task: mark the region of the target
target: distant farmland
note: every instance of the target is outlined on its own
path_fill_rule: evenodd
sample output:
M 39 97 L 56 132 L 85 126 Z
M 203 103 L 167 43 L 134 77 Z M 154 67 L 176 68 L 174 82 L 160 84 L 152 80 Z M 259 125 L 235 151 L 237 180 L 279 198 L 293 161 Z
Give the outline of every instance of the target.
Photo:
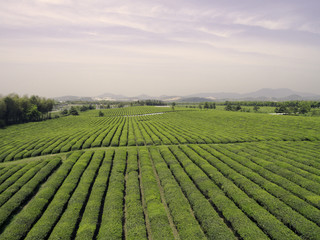
M 170 108 L 144 107 L 128 107 L 102 110 L 104 117 L 98 117 L 98 110 L 87 111 L 77 116 L 71 116 L 39 122 L 15 125 L 0 130 L 0 239 L 193 239 L 320 239 L 320 118 L 295 116 L 273 116 L 266 114 L 231 112 L 216 110 L 199 110 L 177 107 L 174 111 Z

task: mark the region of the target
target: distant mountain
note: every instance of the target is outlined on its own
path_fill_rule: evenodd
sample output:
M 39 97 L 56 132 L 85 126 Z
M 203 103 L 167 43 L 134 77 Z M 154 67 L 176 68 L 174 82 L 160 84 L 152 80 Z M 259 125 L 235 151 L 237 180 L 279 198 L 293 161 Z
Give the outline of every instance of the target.
M 299 92 L 292 91 L 291 89 L 284 88 L 274 89 L 268 88 L 264 88 L 257 91 L 241 95 L 244 97 L 256 97 L 254 98 L 260 97 L 279 98 L 283 98 L 291 96 L 304 97 L 311 97 L 315 95 L 315 94 Z
M 156 97 L 143 94 L 135 97 L 128 97 L 123 95 L 119 95 L 110 93 L 105 93 L 101 95 L 94 97 L 88 97 L 66 96 L 55 98 L 58 101 L 90 101 L 97 100 L 120 101 L 129 101 L 146 100 L 150 99 L 155 100 L 161 100 L 165 102 L 194 102 L 217 101 L 235 100 L 244 101 L 279 101 L 302 100 L 320 100 L 320 95 L 309 93 L 301 92 L 297 92 L 290 89 L 284 88 L 270 89 L 272 88 L 265 88 L 252 92 L 241 94 L 237 93 L 227 92 L 210 93 L 210 92 L 194 94 L 185 96 L 173 96 L 161 95 L 160 97 Z
M 286 88 L 273 89 L 269 88 L 264 88 L 257 91 L 242 94 L 236 93 L 202 93 L 189 95 L 184 98 L 197 97 L 204 98 L 212 100 L 212 99 L 219 100 L 233 100 L 256 101 L 269 101 L 304 100 L 320 100 L 320 95 L 312 94 L 313 93 L 296 92 Z
M 100 100 L 108 100 L 112 101 L 123 100 L 127 99 L 127 97 L 123 95 L 119 95 L 110 93 L 106 93 L 102 94 L 98 96 L 94 97 L 95 99 Z
M 209 98 L 195 97 L 185 97 L 187 98 L 182 98 L 177 101 L 177 102 L 186 103 L 190 103 L 190 102 L 194 103 L 207 102 L 214 101 L 214 100 Z
M 190 98 L 197 97 L 204 98 L 217 99 L 221 99 L 236 98 L 241 97 L 241 94 L 237 93 L 217 92 L 219 93 L 201 93 L 189 95 L 185 96 L 185 98 Z
M 53 99 L 60 102 L 71 101 L 93 101 L 94 99 L 90 97 L 86 97 L 72 96 L 64 96 L 60 97 L 56 97 Z

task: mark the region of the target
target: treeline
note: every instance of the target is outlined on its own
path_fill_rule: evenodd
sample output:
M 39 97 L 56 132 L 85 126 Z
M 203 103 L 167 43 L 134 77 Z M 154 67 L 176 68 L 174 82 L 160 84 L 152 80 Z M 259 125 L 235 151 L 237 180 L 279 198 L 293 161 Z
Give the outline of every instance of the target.
M 44 120 L 50 118 L 49 112 L 52 111 L 53 107 L 55 103 L 54 100 L 50 99 L 42 98 L 38 96 L 32 96 L 30 97 L 26 96 L 20 97 L 16 94 L 11 94 L 0 98 L 0 127 L 4 127 L 4 126 L 13 124 L 31 122 Z
M 318 103 L 313 103 L 306 101 L 293 101 L 289 102 L 285 102 L 279 103 L 275 110 L 276 113 L 293 114 L 304 114 L 308 113 L 311 109 L 312 108 L 319 108 L 320 106 L 320 102 Z
M 305 104 L 310 105 L 311 108 L 320 108 L 320 101 L 285 101 L 281 102 L 267 101 L 226 101 L 222 103 L 218 103 L 216 104 L 223 105 L 230 105 L 253 106 L 261 106 L 259 107 L 266 106 L 272 107 L 291 106 L 297 106 L 302 103 Z
M 167 105 L 167 104 L 160 100 L 139 100 L 135 102 L 133 102 L 133 105 L 140 106 L 160 106 Z

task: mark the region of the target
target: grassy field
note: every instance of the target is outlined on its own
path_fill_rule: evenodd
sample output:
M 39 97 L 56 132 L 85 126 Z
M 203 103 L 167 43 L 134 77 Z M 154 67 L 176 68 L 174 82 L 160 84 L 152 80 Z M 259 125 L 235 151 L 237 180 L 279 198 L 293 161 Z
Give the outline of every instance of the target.
M 98 117 L 98 110 L 87 111 L 77 116 L 70 116 L 41 122 L 16 125 L 0 130 L 0 239 L 195 239 L 320 239 L 320 119 L 315 117 L 287 116 L 276 116 L 265 114 L 181 108 L 149 107 L 126 107 L 128 108 L 102 110 L 104 117 Z

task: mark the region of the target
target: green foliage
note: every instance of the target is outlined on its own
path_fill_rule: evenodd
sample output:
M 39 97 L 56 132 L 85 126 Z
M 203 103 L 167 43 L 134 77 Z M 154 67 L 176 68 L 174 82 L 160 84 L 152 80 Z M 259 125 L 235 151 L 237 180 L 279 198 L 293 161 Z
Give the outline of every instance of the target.
M 96 230 L 98 225 L 100 209 L 103 203 L 103 199 L 106 192 L 108 188 L 107 184 L 109 179 L 111 166 L 112 164 L 114 154 L 114 150 L 108 150 L 104 156 L 104 151 L 99 151 L 100 157 L 104 157 L 97 177 L 92 188 L 92 190 L 84 211 L 83 216 L 76 234 L 76 239 L 93 239 Z
M 0 128 L 6 125 L 21 123 L 38 121 L 40 120 L 49 119 L 49 112 L 52 111 L 54 104 L 54 100 L 50 99 L 41 98 L 37 96 L 31 96 L 29 99 L 27 96 L 21 97 L 15 94 L 11 94 L 0 99 Z
M 104 113 L 100 110 L 98 114 L 99 117 L 103 117 L 104 115 Z
M 160 191 L 158 187 L 157 181 L 153 171 L 152 164 L 148 155 L 148 151 L 144 148 L 139 148 L 139 156 L 141 167 L 141 174 L 142 188 L 144 192 L 144 196 L 149 219 L 152 235 L 152 239 L 174 239 L 173 233 L 169 223 L 167 215 L 163 204 L 161 200 Z
M 135 106 L 102 110 L 106 117 L 97 117 L 99 110 L 85 111 L 78 117 L 68 117 L 12 126 L 0 130 L 0 239 L 193 239 L 320 239 L 320 165 L 319 160 L 320 120 L 300 111 L 303 107 L 317 112 L 317 103 L 292 102 L 283 104 L 290 113 L 304 116 L 273 116 L 265 113 L 264 106 L 258 109 L 261 114 L 243 112 L 260 104 L 250 106 L 236 102 L 230 102 L 231 108 L 242 107 L 239 111 L 212 111 L 210 102 L 201 104 L 208 111 L 202 111 L 176 106 L 174 113 L 170 107 L 148 107 Z M 20 101 L 25 106 L 35 107 L 39 99 L 33 96 L 32 101 Z M 93 148 L 82 152 L 75 150 Z M 220 109 L 228 105 L 218 105 Z
M 69 111 L 67 109 L 63 109 L 61 112 L 61 115 L 65 116 L 69 114 Z
M 3 227 L 10 218 L 10 217 L 18 208 L 23 206 L 28 199 L 28 198 L 32 196 L 35 190 L 39 187 L 54 170 L 58 165 L 60 163 L 60 159 L 56 159 L 51 161 L 38 172 L 37 173 L 32 179 L 22 186 L 20 190 L 12 197 L 1 206 L 0 211 L 0 227 Z M 28 173 L 31 174 L 33 173 Z
M 172 102 L 171 105 L 172 110 L 174 111 L 174 110 L 176 103 L 174 102 Z
M 79 114 L 77 110 L 74 106 L 72 106 L 69 111 L 70 116 L 71 115 L 75 115 L 73 116 L 79 115 Z
M 123 202 L 125 183 L 124 177 L 126 165 L 126 151 L 123 149 L 117 149 L 114 156 L 113 165 L 110 178 L 109 183 L 107 194 L 104 202 L 102 219 L 97 239 L 122 239 L 123 237 L 122 220 L 124 216 L 123 207 L 124 202 Z
M 126 222 L 125 226 L 127 235 L 126 234 L 126 239 L 133 239 L 131 240 L 140 239 L 147 239 L 146 227 L 144 217 L 141 195 L 138 174 L 139 176 L 139 171 L 137 155 L 137 149 L 129 149 L 128 152 L 127 162 L 126 183 L 126 195 L 125 202 L 126 214 L 125 216 Z

